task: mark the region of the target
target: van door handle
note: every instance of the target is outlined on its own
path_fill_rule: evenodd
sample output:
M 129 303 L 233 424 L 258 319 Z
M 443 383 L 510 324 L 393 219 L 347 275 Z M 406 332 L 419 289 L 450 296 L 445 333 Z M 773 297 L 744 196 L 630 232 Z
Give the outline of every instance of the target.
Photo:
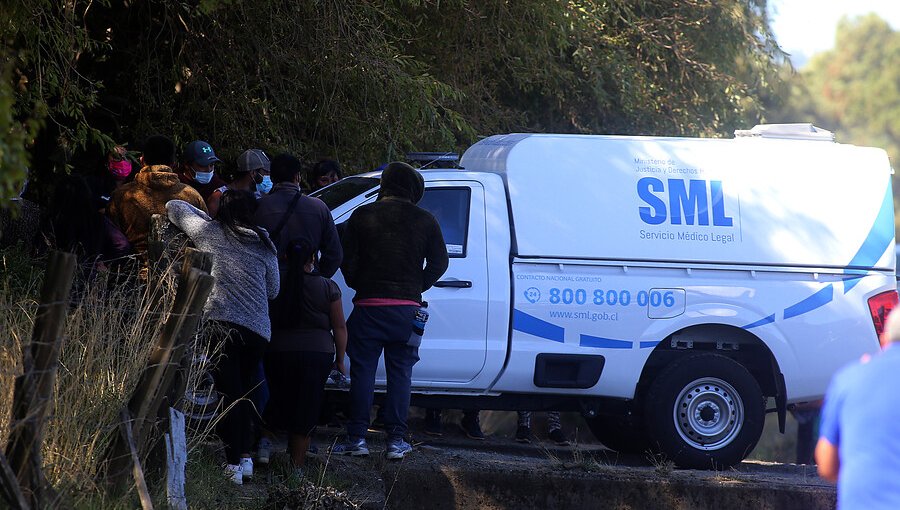
M 456 280 L 442 280 L 435 283 L 434 286 L 435 287 L 465 288 L 472 288 L 472 281 Z

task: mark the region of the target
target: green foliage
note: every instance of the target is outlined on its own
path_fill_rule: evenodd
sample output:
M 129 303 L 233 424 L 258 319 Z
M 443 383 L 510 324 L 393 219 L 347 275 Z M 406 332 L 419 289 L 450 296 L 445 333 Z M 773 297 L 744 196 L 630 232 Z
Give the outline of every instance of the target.
M 89 123 L 87 113 L 98 104 L 98 94 L 102 86 L 102 80 L 79 71 L 82 59 L 101 56 L 105 50 L 102 44 L 88 28 L 84 21 L 92 2 L 59 2 L 52 0 L 32 0 L 23 2 L 4 2 L 0 10 L 0 39 L 3 45 L 0 51 L 0 166 L 0 199 L 16 195 L 34 162 L 31 157 L 35 140 L 42 128 L 48 136 L 52 132 L 53 143 L 62 155 L 49 171 L 64 171 L 69 169 L 68 157 L 74 149 L 84 149 L 90 144 L 98 144 L 104 149 L 112 146 L 111 138 Z M 100 2 L 101 9 L 108 2 Z
M 32 152 L 39 173 L 51 173 L 67 166 L 91 168 L 90 158 L 80 161 L 77 153 L 106 150 L 113 140 L 136 140 L 154 132 L 172 135 L 180 144 L 198 138 L 209 140 L 227 163 L 247 147 L 292 151 L 303 158 L 336 157 L 351 171 L 366 170 L 411 150 L 462 149 L 482 135 L 513 131 L 536 131 L 713 136 L 756 123 L 762 116 L 761 100 L 777 85 L 780 52 L 771 37 L 765 12 L 765 0 L 686 0 L 674 3 L 645 0 L 443 0 L 393 0 L 369 2 L 270 0 L 203 0 L 197 4 L 171 0 L 112 2 L 34 0 L 11 11 L 4 33 L 18 70 L 3 85 L 25 76 L 25 87 L 14 90 L 16 119 L 42 119 L 41 108 L 49 120 Z
M 835 47 L 831 50 L 815 55 L 801 72 L 791 77 L 788 101 L 776 120 L 787 122 L 809 122 L 835 132 L 838 142 L 883 148 L 894 163 L 900 160 L 900 69 L 895 65 L 900 59 L 900 32 L 893 31 L 886 22 L 874 14 L 862 17 L 842 20 L 837 27 Z M 900 202 L 900 186 L 895 180 L 894 187 L 895 204 Z

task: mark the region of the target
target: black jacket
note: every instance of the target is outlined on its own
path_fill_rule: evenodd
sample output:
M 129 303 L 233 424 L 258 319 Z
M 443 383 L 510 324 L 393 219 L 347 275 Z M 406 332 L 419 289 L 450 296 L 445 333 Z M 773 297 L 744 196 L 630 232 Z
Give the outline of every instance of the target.
M 411 300 L 421 302 L 421 294 L 435 283 L 447 269 L 449 260 L 446 248 L 439 225 L 429 212 L 415 205 L 409 200 L 397 197 L 384 197 L 373 203 L 362 206 L 355 210 L 348 221 L 343 240 L 345 255 L 341 269 L 347 285 L 357 291 L 354 300 L 369 298 L 387 298 Z
M 320 274 L 328 278 L 332 277 L 340 266 L 343 255 L 342 248 L 331 213 L 325 203 L 318 199 L 302 195 L 278 236 L 277 240 L 273 239 L 279 254 L 279 259 L 282 263 L 285 249 L 290 242 L 299 239 L 305 239 L 310 246 L 321 252 L 318 268 Z M 270 193 L 259 200 L 255 219 L 257 224 L 267 230 L 271 235 L 283 218 L 293 197 L 301 192 L 298 185 L 292 183 L 284 182 L 275 185 Z

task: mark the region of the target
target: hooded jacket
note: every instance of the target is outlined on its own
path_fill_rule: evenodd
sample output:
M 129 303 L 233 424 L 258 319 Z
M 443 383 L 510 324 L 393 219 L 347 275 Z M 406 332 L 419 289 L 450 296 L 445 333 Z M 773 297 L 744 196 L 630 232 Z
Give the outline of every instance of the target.
M 344 237 L 344 262 L 341 267 L 346 283 L 357 292 L 353 300 L 373 298 L 389 298 L 421 302 L 421 294 L 432 286 L 448 268 L 449 259 L 439 224 L 429 212 L 415 205 L 422 198 L 424 191 L 424 180 L 416 170 L 404 163 L 390 163 L 382 174 L 379 198 L 376 202 L 362 206 L 355 210 L 348 221 Z
M 150 225 L 150 219 L 153 214 L 166 215 L 165 204 L 171 200 L 182 200 L 206 212 L 207 210 L 205 203 L 197 191 L 180 182 L 177 175 L 167 165 L 144 166 L 132 182 L 124 184 L 115 191 L 110 202 L 109 213 L 111 218 L 119 227 L 137 252 L 144 253 L 147 249 L 147 241 Z

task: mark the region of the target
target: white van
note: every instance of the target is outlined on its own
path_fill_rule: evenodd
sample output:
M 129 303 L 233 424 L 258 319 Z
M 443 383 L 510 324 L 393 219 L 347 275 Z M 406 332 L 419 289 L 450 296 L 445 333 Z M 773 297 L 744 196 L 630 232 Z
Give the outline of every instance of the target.
M 808 125 L 758 126 L 731 139 L 706 139 L 536 134 L 494 135 L 466 150 L 459 170 L 423 170 L 427 189 L 420 205 L 432 211 L 442 226 L 451 265 L 440 281 L 424 294 L 431 314 L 412 379 L 415 404 L 460 408 L 582 411 L 601 442 L 620 451 L 660 450 L 682 467 L 728 467 L 746 458 L 761 436 L 767 399 L 772 398 L 783 429 L 786 409 L 792 404 L 820 399 L 836 369 L 878 349 L 878 337 L 887 313 L 896 303 L 893 208 L 890 165 L 884 150 L 835 143 L 830 133 Z M 356 207 L 376 199 L 380 174 L 370 173 L 345 179 L 319 192 L 340 225 Z M 353 293 L 337 274 L 349 315 Z M 385 384 L 383 366 L 377 384 Z

